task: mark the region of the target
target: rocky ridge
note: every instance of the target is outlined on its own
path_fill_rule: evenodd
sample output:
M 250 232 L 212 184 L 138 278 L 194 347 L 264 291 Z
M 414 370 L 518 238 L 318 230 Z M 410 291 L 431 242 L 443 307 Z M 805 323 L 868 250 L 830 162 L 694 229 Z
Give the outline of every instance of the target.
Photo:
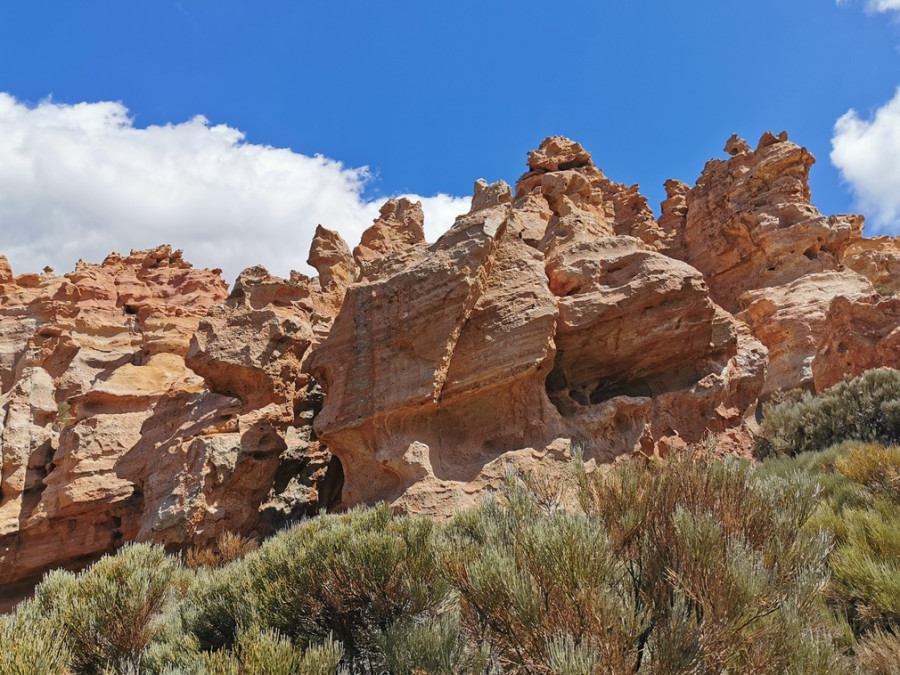
M 694 186 L 670 180 L 658 220 L 638 190 L 609 180 L 577 142 L 553 136 L 528 156 L 528 170 L 514 186 L 477 180 L 471 208 L 436 243 L 425 242 L 421 205 L 390 199 L 354 250 L 324 226 L 316 231 L 308 259 L 319 275 L 279 279 L 258 266 L 243 271 L 229 294 L 218 270 L 195 270 L 168 246 L 78 266 L 70 274 L 15 275 L 0 255 L 0 586 L 32 579 L 52 566 L 80 566 L 129 540 L 156 541 L 175 549 L 209 545 L 225 531 L 263 536 L 288 522 L 324 510 L 387 499 L 400 511 L 446 516 L 499 484 L 509 467 L 564 472 L 575 448 L 592 464 L 635 453 L 664 454 L 713 436 L 722 452 L 748 453 L 761 402 L 784 388 L 821 389 L 873 366 L 900 366 L 900 241 L 884 237 L 863 239 L 861 215 L 823 216 L 810 202 L 808 175 L 813 157 L 782 135 L 765 134 L 755 150 L 735 136 L 724 147 L 728 158 L 711 160 Z

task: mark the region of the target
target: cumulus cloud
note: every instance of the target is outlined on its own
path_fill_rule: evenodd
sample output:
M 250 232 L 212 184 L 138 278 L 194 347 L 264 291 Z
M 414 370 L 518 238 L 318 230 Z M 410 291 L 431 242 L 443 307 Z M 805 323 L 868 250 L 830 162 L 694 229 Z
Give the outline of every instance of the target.
M 900 0 L 869 0 L 866 7 L 871 11 L 879 12 L 896 11 L 900 11 Z
M 137 128 L 121 103 L 103 102 L 64 105 L 46 101 L 31 107 L 0 91 L 0 252 L 8 257 L 15 273 L 37 271 L 49 264 L 61 272 L 71 270 L 78 258 L 97 263 L 112 251 L 122 252 L 167 243 L 185 250 L 185 258 L 197 266 L 221 268 L 230 283 L 243 268 L 260 263 L 276 274 L 287 275 L 291 269 L 312 273 L 305 261 L 316 224 L 338 230 L 352 248 L 376 215 L 381 203 L 364 199 L 364 188 L 372 179 L 366 167 L 353 168 L 320 155 L 310 157 L 284 149 L 246 143 L 242 132 L 226 125 L 212 125 L 202 115 L 182 123 Z M 451 225 L 455 216 L 468 210 L 469 199 L 441 194 L 421 199 L 426 217 L 426 232 L 432 240 Z
M 890 11 L 900 11 L 900 0 L 867 0 L 866 5 L 866 10 L 870 12 L 884 13 Z M 849 5 L 853 0 L 836 0 L 838 5 Z
M 900 87 L 893 99 L 877 110 L 871 119 L 865 119 L 852 109 L 836 121 L 832 143 L 831 159 L 853 191 L 863 211 L 872 216 L 872 227 L 868 228 L 872 232 L 900 233 L 900 163 L 897 159 L 900 155 Z

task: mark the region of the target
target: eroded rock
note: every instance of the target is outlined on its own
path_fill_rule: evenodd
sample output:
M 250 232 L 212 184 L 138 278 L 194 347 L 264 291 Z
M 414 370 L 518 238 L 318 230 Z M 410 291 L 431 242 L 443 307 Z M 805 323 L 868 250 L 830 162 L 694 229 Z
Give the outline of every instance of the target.
M 819 342 L 811 364 L 812 376 L 816 391 L 821 391 L 839 382 L 846 376 L 854 377 L 870 369 L 881 367 L 900 368 L 900 298 L 872 295 L 857 297 L 837 296 L 831 302 L 824 320 L 823 337 Z
M 0 584 L 28 579 L 53 565 L 80 565 L 130 540 L 150 540 L 174 546 L 204 545 L 225 531 L 263 534 L 290 518 L 312 513 L 320 506 L 315 487 L 328 471 L 330 456 L 312 436 L 310 408 L 318 409 L 321 394 L 299 365 L 315 338 L 311 324 L 329 323 L 335 312 L 331 299 L 309 301 L 310 291 L 301 277 L 285 282 L 255 268 L 243 274 L 225 305 L 226 289 L 217 270 L 195 270 L 168 246 L 121 256 L 113 254 L 100 265 L 80 263 L 70 275 L 4 275 L 0 314 Z
M 839 270 L 842 249 L 861 236 L 863 218 L 853 215 L 824 217 L 810 202 L 809 169 L 815 160 L 807 150 L 788 141 L 785 133 L 775 136 L 767 132 L 753 152 L 740 139 L 732 138 L 725 150 L 732 154 L 728 160 L 709 160 L 697 184 L 686 194 L 683 227 L 678 225 L 675 216 L 684 209 L 680 202 L 681 185 L 673 185 L 666 216 L 666 229 L 670 232 L 683 231 L 683 235 L 671 237 L 662 251 L 685 261 L 701 271 L 709 284 L 712 299 L 729 311 L 738 311 L 738 298 L 747 291 L 784 285 L 809 274 Z
M 575 451 L 596 464 L 634 453 L 666 455 L 700 442 L 715 442 L 719 453 L 749 454 L 758 402 L 788 387 L 821 388 L 873 366 L 900 366 L 899 248 L 892 238 L 863 239 L 861 216 L 824 216 L 811 204 L 807 176 L 813 157 L 782 135 L 765 134 L 755 150 L 735 135 L 725 144 L 726 159 L 709 161 L 695 187 L 669 180 L 658 223 L 638 189 L 608 180 L 581 145 L 561 137 L 547 138 L 528 157 L 528 170 L 514 185 L 476 181 L 471 210 L 434 244 L 425 243 L 422 204 L 390 199 L 353 252 L 334 230 L 318 227 L 308 257 L 318 276 L 275 277 L 259 266 L 245 269 L 229 294 L 217 270 L 195 270 L 168 246 L 109 257 L 100 265 L 80 263 L 71 274 L 14 274 L 4 257 L 0 265 L 0 585 L 34 577 L 52 565 L 80 566 L 130 540 L 158 541 L 172 548 L 208 544 L 225 531 L 261 535 L 319 510 L 387 500 L 399 511 L 448 516 L 501 484 L 508 469 L 565 477 Z

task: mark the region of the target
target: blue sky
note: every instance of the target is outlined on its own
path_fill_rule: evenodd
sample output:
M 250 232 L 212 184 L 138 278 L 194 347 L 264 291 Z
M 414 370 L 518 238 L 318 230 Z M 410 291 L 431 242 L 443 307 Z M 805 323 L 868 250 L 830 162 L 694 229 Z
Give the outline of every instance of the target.
M 172 242 L 197 264 L 224 267 L 229 282 L 240 268 L 261 262 L 280 275 L 303 267 L 315 219 L 343 233 L 352 247 L 384 197 L 408 193 L 424 196 L 432 236 L 448 225 L 477 178 L 514 182 L 525 166 L 525 154 L 548 135 L 563 134 L 581 142 L 611 179 L 640 186 L 656 211 L 669 176 L 694 183 L 707 159 L 720 156 L 725 140 L 735 132 L 754 143 L 765 130 L 788 130 L 792 140 L 808 147 L 819 160 L 812 172 L 813 200 L 825 214 L 861 210 L 869 217 L 869 231 L 900 232 L 900 95 L 900 0 L 784 0 L 671 2 L 574 0 L 568 3 L 443 1 L 331 2 L 204 0 L 4 0 L 0 10 L 0 146 L 0 249 L 20 272 L 49 263 L 66 272 L 78 256 L 97 261 L 110 251 Z

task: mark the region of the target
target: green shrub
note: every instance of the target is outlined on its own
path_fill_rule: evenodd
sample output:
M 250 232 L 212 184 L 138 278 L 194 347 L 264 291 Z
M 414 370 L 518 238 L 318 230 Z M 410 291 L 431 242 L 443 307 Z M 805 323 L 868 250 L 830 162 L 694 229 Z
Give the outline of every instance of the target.
M 448 598 L 449 584 L 441 577 L 436 545 L 437 525 L 427 518 L 393 517 L 389 507 L 383 504 L 370 509 L 355 509 L 344 514 L 323 516 L 300 524 L 269 541 L 246 561 L 251 583 L 251 593 L 261 625 L 273 628 L 303 644 L 334 637 L 342 646 L 350 663 L 377 663 L 381 659 L 375 637 L 393 623 L 437 608 Z
M 571 634 L 566 633 L 556 635 L 547 642 L 547 662 L 552 672 L 558 675 L 583 675 L 600 672 L 603 659 L 601 650 L 590 640 L 578 643 Z
M 195 637 L 202 649 L 213 650 L 233 645 L 242 626 L 249 627 L 256 623 L 255 606 L 252 597 L 250 573 L 248 569 L 249 558 L 257 554 L 251 553 L 246 559 L 233 562 L 217 569 L 198 569 L 192 586 L 180 608 L 180 613 L 184 630 Z
M 148 674 L 160 674 L 171 675 L 175 673 L 195 673 L 200 667 L 202 653 L 199 641 L 192 633 L 185 631 L 182 616 L 184 601 L 167 603 L 160 614 L 155 617 L 151 625 L 154 637 L 143 652 L 142 671 Z
M 787 475 L 801 470 L 818 482 L 823 496 L 807 526 L 808 530 L 823 530 L 832 536 L 834 547 L 829 559 L 831 575 L 826 594 L 830 605 L 838 616 L 846 620 L 851 633 L 848 647 L 852 648 L 854 638 L 858 641 L 856 648 L 858 655 L 871 636 L 883 636 L 872 644 L 883 644 L 900 621 L 900 516 L 897 479 L 900 467 L 900 449 L 863 441 L 846 441 L 821 452 L 807 452 L 791 457 L 784 456 L 765 460 L 759 473 Z M 883 653 L 873 647 L 874 653 Z
M 27 601 L 19 604 L 11 614 L 0 616 L 0 675 L 55 675 L 65 673 L 70 655 L 65 639 L 62 623 L 57 616 L 46 616 L 36 608 L 33 602 Z
M 376 640 L 384 656 L 387 668 L 393 675 L 413 675 L 419 673 L 427 673 L 437 675 L 481 675 L 491 671 L 492 661 L 489 651 L 483 646 L 476 646 L 468 642 L 461 626 L 458 612 L 454 611 L 435 617 L 403 620 L 390 626 Z
M 864 491 L 865 499 L 853 505 L 839 504 L 834 495 L 829 497 L 815 521 L 833 532 L 837 545 L 830 558 L 833 575 L 828 594 L 838 610 L 848 616 L 858 636 L 877 626 L 884 628 L 900 623 L 900 511 L 897 507 L 900 490 L 897 480 L 900 463 L 900 449 L 873 444 L 844 444 L 843 453 L 833 464 L 840 475 Z
M 758 457 L 782 454 L 792 455 L 809 450 L 823 450 L 839 442 L 851 439 L 889 444 L 900 442 L 900 371 L 884 368 L 870 370 L 855 378 L 848 378 L 816 396 L 806 392 L 794 392 L 784 399 L 765 406 L 756 449 Z
M 106 556 L 79 575 L 60 570 L 48 574 L 36 590 L 35 605 L 47 621 L 57 620 L 72 654 L 71 664 L 77 672 L 94 673 L 110 668 L 119 673 L 141 673 L 144 650 L 157 633 L 153 623 L 180 577 L 178 564 L 165 556 L 162 547 L 140 544 L 126 546 L 115 555 Z
M 489 642 L 506 666 L 525 672 L 547 672 L 555 649 L 549 638 L 564 633 L 578 644 L 596 640 L 596 648 L 610 672 L 626 672 L 634 662 L 635 645 L 645 626 L 645 616 L 631 601 L 631 597 L 623 591 L 627 569 L 614 557 L 603 523 L 582 515 L 547 509 L 525 486 L 510 478 L 500 502 L 491 502 L 472 512 L 459 515 L 449 532 L 451 543 L 446 563 L 448 573 L 460 592 L 463 620 L 472 638 Z
M 341 650 L 339 645 L 329 640 L 320 645 L 312 646 L 304 652 L 297 648 L 287 639 L 272 631 L 255 628 L 241 633 L 237 640 L 234 649 L 207 654 L 204 658 L 204 666 L 208 675 L 335 675 L 341 658 Z
M 334 673 L 342 666 L 354 673 L 495 675 L 499 673 L 776 673 L 891 672 L 900 617 L 900 521 L 896 500 L 897 449 L 853 440 L 822 451 L 772 457 L 760 465 L 684 452 L 662 460 L 631 460 L 589 474 L 579 462 L 571 485 L 511 476 L 497 497 L 443 525 L 425 519 L 393 516 L 386 505 L 308 520 L 264 543 L 260 549 L 219 568 L 186 569 L 155 546 L 129 546 L 79 574 L 51 572 L 37 590 L 35 599 L 0 620 L 0 673 Z M 579 507 L 565 510 L 559 505 L 577 494 Z M 849 650 L 841 663 L 837 646 Z
M 832 667 L 825 632 L 827 617 L 819 595 L 827 576 L 828 539 L 804 529 L 820 496 L 815 484 L 797 475 L 784 479 L 757 479 L 753 465 L 730 458 L 720 462 L 705 456 L 686 453 L 664 461 L 626 462 L 605 476 L 580 474 L 582 504 L 586 511 L 605 523 L 614 554 L 627 565 L 627 587 L 634 605 L 647 614 L 650 628 L 637 653 L 657 665 L 670 664 L 673 668 L 763 672 L 790 672 L 803 654 L 816 654 L 815 663 L 801 664 L 811 672 L 825 672 Z
M 895 446 L 889 447 L 876 443 L 853 444 L 835 464 L 835 468 L 849 479 L 854 482 L 864 486 L 874 493 L 884 495 L 896 502 L 900 502 L 900 447 Z
M 520 482 L 509 482 L 500 502 L 489 503 L 474 512 L 459 515 L 450 528 L 453 554 L 447 558 L 448 572 L 460 592 L 464 624 L 473 638 L 487 640 L 512 672 L 659 673 L 694 672 L 837 672 L 838 659 L 831 644 L 829 616 L 819 593 L 826 580 L 827 539 L 804 529 L 819 496 L 814 484 L 799 478 L 758 480 L 751 464 L 692 456 L 676 456 L 664 461 L 627 461 L 607 473 L 578 473 L 583 514 L 548 509 Z
M 892 632 L 876 630 L 859 642 L 856 648 L 856 663 L 859 672 L 868 675 L 900 675 L 900 637 L 898 637 L 898 629 L 894 628 Z
M 890 284 L 884 283 L 874 283 L 874 288 L 877 293 L 882 296 L 891 297 L 895 296 L 897 292 Z

